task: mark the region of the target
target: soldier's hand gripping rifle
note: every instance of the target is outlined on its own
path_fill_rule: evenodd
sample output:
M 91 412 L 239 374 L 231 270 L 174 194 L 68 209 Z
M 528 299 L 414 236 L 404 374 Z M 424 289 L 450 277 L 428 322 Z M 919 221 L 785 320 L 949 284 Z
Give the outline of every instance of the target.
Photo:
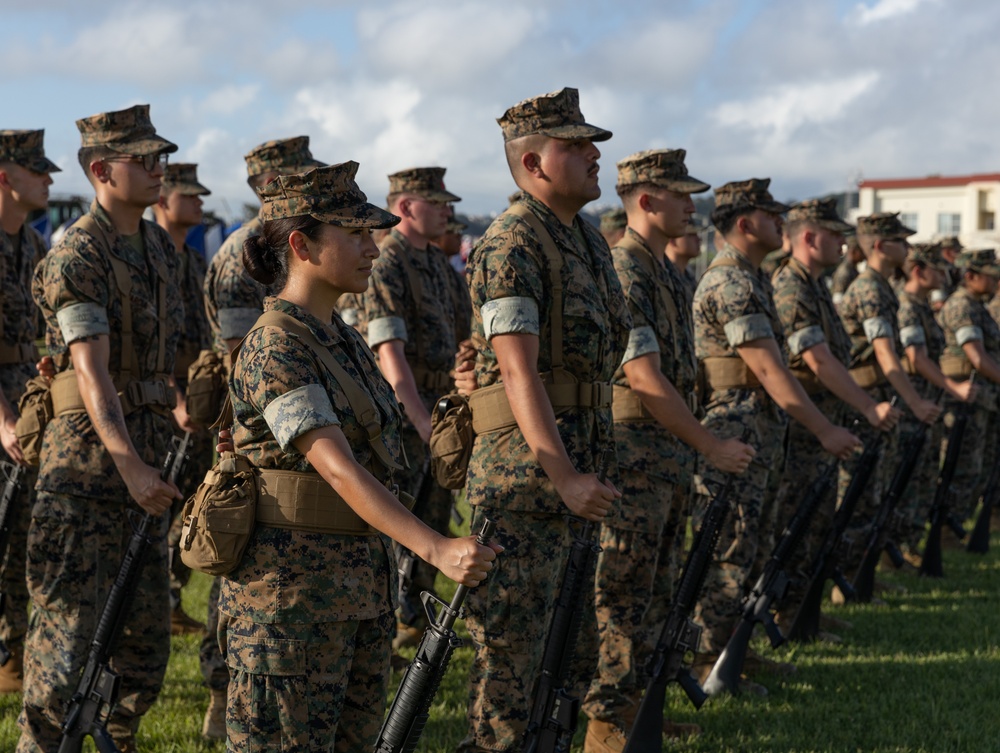
M 873 520 L 872 526 L 866 539 L 864 552 L 853 582 L 854 599 L 860 603 L 870 603 L 874 595 L 875 571 L 883 551 L 887 552 L 897 568 L 903 566 L 903 556 L 895 542 L 890 538 L 889 530 L 892 525 L 895 509 L 904 492 L 915 470 L 926 440 L 930 425 L 922 422 L 920 426 L 906 446 L 889 488 L 885 494 Z M 933 402 L 939 402 L 944 390 L 939 388 Z
M 959 458 L 967 424 L 974 407 L 973 403 L 963 402 L 956 408 L 954 424 L 949 434 L 947 451 L 938 479 L 930 515 L 930 525 L 919 571 L 920 575 L 931 577 L 943 577 L 941 539 L 943 526 L 948 525 L 959 539 L 965 538 L 966 532 L 959 521 L 955 519 L 950 507 L 950 489 Z M 975 379 L 976 372 L 972 371 L 970 381 Z
M 567 689 L 570 665 L 573 661 L 584 609 L 593 599 L 593 570 L 594 556 L 601 550 L 597 538 L 598 524 L 587 520 L 575 531 L 572 523 L 580 520 L 570 517 L 574 539 L 555 604 L 545 645 L 540 676 L 536 682 L 529 719 L 524 738 L 523 753 L 538 753 L 569 752 L 571 739 L 577 727 L 580 700 L 572 696 Z M 606 450 L 601 453 L 597 466 L 600 480 L 606 481 Z
M 703 585 L 729 511 L 729 497 L 733 478 L 730 474 L 723 486 L 710 503 L 687 556 L 667 618 L 650 661 L 650 677 L 641 703 L 628 736 L 623 753 L 645 753 L 662 750 L 663 711 L 666 687 L 671 682 L 677 682 L 697 709 L 701 707 L 708 697 L 683 662 L 686 653 L 697 651 L 702 629 L 690 619 Z
M 423 635 L 414 659 L 405 671 L 398 690 L 381 729 L 374 753 L 413 753 L 429 717 L 429 710 L 454 650 L 463 644 L 453 628 L 469 589 L 459 585 L 449 605 L 424 590 L 421 596 L 429 625 Z M 495 520 L 485 519 L 476 541 L 485 547 L 495 532 Z
M 778 540 L 762 573 L 741 606 L 741 616 L 730 638 L 718 659 L 704 685 L 705 692 L 711 696 L 727 692 L 734 695 L 739 693 L 739 683 L 750 639 L 757 623 L 762 623 L 773 647 L 780 646 L 786 639 L 777 626 L 770 610 L 772 605 L 783 597 L 788 588 L 789 578 L 785 571 L 789 559 L 805 534 L 815 512 L 826 497 L 826 491 L 833 479 L 838 467 L 838 461 L 834 459 L 810 485 L 803 495 L 802 501 Z
M 967 546 L 967 551 L 971 553 L 986 554 L 989 550 L 990 527 L 992 512 L 996 504 L 996 498 L 1000 492 L 1000 462 L 996 462 L 993 466 L 982 497 L 982 505 Z
M 826 534 L 809 570 L 810 574 L 805 596 L 788 631 L 787 639 L 801 642 L 814 640 L 818 634 L 821 608 L 826 582 L 832 579 L 847 600 L 854 600 L 853 586 L 847 580 L 841 569 L 841 563 L 845 561 L 853 543 L 848 533 L 848 527 L 856 509 L 859 500 L 870 480 L 876 467 L 884 435 L 880 432 L 864 449 L 855 466 L 854 472 L 844 496 L 835 513 L 832 526 Z
M 110 667 L 110 662 L 129 614 L 145 556 L 151 540 L 149 531 L 156 518 L 145 512 L 135 525 L 117 574 L 101 611 L 84 670 L 76 690 L 70 700 L 62 726 L 62 736 L 58 753 L 81 753 L 84 737 L 91 736 L 100 753 L 120 753 L 106 728 L 107 721 L 117 700 L 120 678 Z M 167 455 L 160 477 L 173 483 L 183 477 L 191 435 L 190 431 Z
M 3 475 L 3 486 L 0 495 L 0 563 L 4 561 L 8 548 L 10 535 L 14 522 L 17 500 L 21 493 L 22 479 L 27 467 L 5 461 L 0 461 L 0 469 Z M 7 663 L 10 657 L 10 653 L 4 642 L 0 639 L 0 667 Z M 0 582 L 0 614 L 4 614 L 6 597 L 2 589 L 2 582 Z

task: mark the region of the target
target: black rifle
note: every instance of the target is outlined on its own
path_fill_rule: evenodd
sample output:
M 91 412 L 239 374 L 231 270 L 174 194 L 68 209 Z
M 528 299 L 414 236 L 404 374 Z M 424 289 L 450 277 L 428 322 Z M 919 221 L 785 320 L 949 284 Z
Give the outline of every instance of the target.
M 671 682 L 677 682 L 697 709 L 701 707 L 708 697 L 683 662 L 686 653 L 697 651 L 702 629 L 690 619 L 703 585 L 730 508 L 729 495 L 733 478 L 730 474 L 721 490 L 709 504 L 700 528 L 696 533 L 679 579 L 675 595 L 649 665 L 650 679 L 627 739 L 623 753 L 643 753 L 662 750 L 663 711 L 666 687 Z
M 949 435 L 947 451 L 937 482 L 934 499 L 930 513 L 930 525 L 919 571 L 920 575 L 931 577 L 943 577 L 941 539 L 943 526 L 948 525 L 959 539 L 965 538 L 966 532 L 950 509 L 950 488 L 959 458 L 964 436 L 973 405 L 963 401 L 955 411 L 955 420 Z M 975 378 L 974 370 L 969 381 Z
M 1000 462 L 996 462 L 993 466 L 986 486 L 983 493 L 981 508 L 967 545 L 967 551 L 971 553 L 984 554 L 989 551 L 990 528 L 992 512 L 996 503 L 996 497 L 1000 489 Z
M 577 727 L 580 700 L 571 695 L 567 688 L 570 665 L 574 657 L 585 605 L 593 599 L 593 564 L 595 555 L 600 551 L 597 535 L 598 524 L 585 520 L 577 533 L 572 524 L 580 519 L 569 517 L 574 539 L 555 604 L 545 646 L 540 675 L 536 683 L 529 720 L 524 737 L 523 753 L 568 753 L 573 735 Z M 599 479 L 603 482 L 606 476 L 605 450 L 598 460 Z
M 801 503 L 779 538 L 762 573 L 741 606 L 741 617 L 704 685 L 705 692 L 712 696 L 727 692 L 736 695 L 739 691 L 739 683 L 750 639 L 757 623 L 762 623 L 773 647 L 779 647 L 785 640 L 770 611 L 771 606 L 785 595 L 790 580 L 785 570 L 788 561 L 808 529 L 809 523 L 825 497 L 827 488 L 833 479 L 839 463 L 834 459 L 810 485 L 805 492 Z
M 149 530 L 155 519 L 150 513 L 143 513 L 133 530 L 118 572 L 102 609 L 88 655 L 88 659 L 76 690 L 70 700 L 62 726 L 62 736 L 58 753 L 80 753 L 85 736 L 90 736 L 101 753 L 120 753 L 106 728 L 106 724 L 117 700 L 120 678 L 110 667 L 110 662 L 129 614 L 145 555 L 152 539 Z M 160 477 L 174 483 L 183 476 L 187 459 L 187 450 L 191 437 L 190 431 L 179 443 L 174 439 L 175 447 L 168 453 Z
M 401 545 L 397 545 L 396 551 L 399 577 L 398 581 L 397 600 L 400 611 L 399 615 L 401 623 L 409 626 L 414 624 L 422 612 L 414 593 L 413 575 L 418 563 L 418 558 L 413 552 Z M 433 475 L 428 458 L 424 465 L 423 473 L 420 486 L 417 493 L 414 505 L 411 511 L 416 517 L 422 520 L 426 512 L 433 488 Z
M 853 542 L 848 533 L 848 527 L 856 509 L 859 500 L 875 470 L 884 435 L 880 433 L 866 446 L 857 462 L 850 482 L 843 498 L 834 516 L 833 523 L 817 553 L 810 568 L 810 574 L 805 596 L 788 631 L 787 639 L 801 642 L 814 640 L 818 634 L 821 608 L 826 582 L 831 579 L 842 592 L 847 601 L 855 598 L 853 587 L 847 580 L 840 566 L 848 556 Z
M 429 717 L 429 710 L 454 650 L 463 644 L 453 628 L 469 588 L 459 585 L 449 605 L 425 590 L 421 595 L 429 626 L 424 633 L 413 661 L 405 671 L 398 690 L 381 729 L 374 753 L 413 753 Z M 486 546 L 495 531 L 495 521 L 486 518 L 477 537 L 478 544 Z
M 10 534 L 13 526 L 15 509 L 15 500 L 20 496 L 22 479 L 26 470 L 24 466 L 5 461 L 0 461 L 0 470 L 3 474 L 4 480 L 2 491 L 0 495 L 0 564 L 4 559 L 8 549 Z M 10 657 L 10 653 L 4 642 L 0 639 L 0 667 L 7 663 Z M 0 582 L 0 614 L 4 614 L 6 597 L 2 590 L 2 582 Z
M 896 568 L 901 567 L 904 561 L 903 556 L 897 545 L 888 534 L 898 502 L 901 498 L 915 470 L 926 440 L 929 425 L 922 422 L 920 426 L 904 449 L 901 460 L 895 472 L 890 486 L 877 510 L 865 544 L 863 555 L 852 585 L 855 600 L 861 603 L 870 603 L 874 595 L 875 573 L 882 552 L 886 551 Z M 934 402 L 939 402 L 944 390 L 938 389 Z M 894 528 L 901 528 L 898 523 Z

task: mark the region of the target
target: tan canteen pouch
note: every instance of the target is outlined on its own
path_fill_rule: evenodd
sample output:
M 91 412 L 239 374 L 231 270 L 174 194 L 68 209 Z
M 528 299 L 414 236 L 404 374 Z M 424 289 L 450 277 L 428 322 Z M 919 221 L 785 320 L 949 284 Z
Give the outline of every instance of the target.
M 192 421 L 199 426 L 211 426 L 219 416 L 222 408 L 227 388 L 227 377 L 225 363 L 213 349 L 202 350 L 189 368 L 187 374 L 188 381 L 186 397 L 187 412 Z
M 182 562 L 192 569 L 212 575 L 223 575 L 233 570 L 242 559 L 254 530 L 259 491 L 256 469 L 245 456 L 230 452 L 222 454 L 215 466 L 209 470 L 196 492 L 185 504 L 182 514 L 183 526 L 180 544 Z
M 435 479 L 444 489 L 460 489 L 464 486 L 475 437 L 472 413 L 466 398 L 458 393 L 452 393 L 438 400 L 432 413 L 432 426 L 429 442 L 431 457 L 431 469 Z
M 51 379 L 37 375 L 26 383 L 26 390 L 19 400 L 19 415 L 15 427 L 15 432 L 26 463 L 33 467 L 38 467 L 45 428 L 54 415 L 51 393 Z

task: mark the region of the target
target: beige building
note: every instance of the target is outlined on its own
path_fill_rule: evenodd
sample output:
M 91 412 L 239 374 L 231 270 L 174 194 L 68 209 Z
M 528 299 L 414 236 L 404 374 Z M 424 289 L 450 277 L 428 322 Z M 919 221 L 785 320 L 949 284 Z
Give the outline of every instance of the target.
M 1000 172 L 959 176 L 930 176 L 925 178 L 864 180 L 859 185 L 859 208 L 850 212 L 850 219 L 878 212 L 900 212 L 903 224 L 917 231 L 911 242 L 929 241 L 941 236 L 956 235 L 967 248 L 1000 248 L 1000 230 L 997 225 L 997 214 L 1000 201 Z

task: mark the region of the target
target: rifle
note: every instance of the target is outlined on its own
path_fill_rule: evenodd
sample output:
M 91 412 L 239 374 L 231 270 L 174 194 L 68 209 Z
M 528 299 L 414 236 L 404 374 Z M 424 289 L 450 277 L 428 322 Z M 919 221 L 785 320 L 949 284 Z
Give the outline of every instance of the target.
M 959 539 L 965 538 L 966 532 L 950 511 L 949 491 L 959 457 L 965 432 L 973 407 L 969 402 L 962 402 L 955 413 L 955 420 L 949 436 L 947 451 L 938 479 L 930 515 L 930 525 L 919 571 L 920 575 L 930 577 L 943 577 L 941 542 L 942 527 L 947 524 Z M 970 376 L 970 381 L 975 379 L 976 372 L 974 370 Z
M 984 554 L 989 551 L 990 528 L 992 512 L 996 502 L 996 497 L 1000 487 L 1000 462 L 995 462 L 982 497 L 982 505 L 974 527 L 969 539 L 966 550 L 971 553 Z
M 523 753 L 536 753 L 569 752 L 571 739 L 577 727 L 580 700 L 570 695 L 566 688 L 570 665 L 573 660 L 580 629 L 584 604 L 593 597 L 593 558 L 601 550 L 596 535 L 597 524 L 586 520 L 578 532 L 573 529 L 572 522 L 580 520 L 569 515 L 574 539 L 555 604 L 543 655 L 541 673 L 536 683 L 529 720 L 524 736 Z M 609 451 L 603 450 L 597 464 L 600 481 L 606 480 L 606 456 Z
M 853 586 L 847 580 L 841 569 L 841 564 L 847 557 L 853 543 L 847 532 L 858 502 L 876 467 L 884 435 L 880 432 L 864 449 L 855 466 L 855 470 L 844 496 L 834 516 L 833 523 L 817 553 L 810 568 L 810 575 L 805 597 L 788 632 L 788 639 L 801 642 L 814 640 L 819 632 L 819 620 L 826 582 L 832 579 L 847 600 L 853 600 L 855 596 Z
M 26 471 L 25 467 L 8 461 L 0 461 L 0 470 L 5 478 L 0 498 L 0 563 L 2 563 L 7 553 L 14 516 L 14 502 L 21 490 L 22 477 Z M 7 663 L 10 657 L 10 652 L 2 640 L 0 640 L 0 667 Z M 6 597 L 2 590 L 2 583 L 0 583 L 0 614 L 4 613 Z
M 374 753 L 413 753 L 429 717 L 429 709 L 447 668 L 453 651 L 463 643 L 452 627 L 459 616 L 469 588 L 459 585 L 449 605 L 427 591 L 422 592 L 421 597 L 429 625 L 424 633 L 413 661 L 405 671 L 398 690 L 381 729 Z M 487 545 L 494 532 L 496 522 L 486 518 L 477 537 L 478 544 Z
M 400 622 L 405 625 L 413 625 L 419 616 L 422 609 L 415 605 L 412 592 L 413 588 L 413 576 L 417 561 L 416 554 L 399 544 L 396 551 L 399 577 L 397 597 L 400 613 Z M 421 519 L 426 510 L 433 487 L 433 479 L 429 456 L 424 465 L 421 481 L 412 510 L 413 515 Z
M 133 527 L 133 531 L 117 574 L 102 609 L 91 645 L 87 661 L 76 690 L 70 700 L 62 725 L 62 735 L 58 753 L 81 753 L 85 736 L 90 736 L 101 753 L 120 753 L 106 728 L 107 721 L 117 700 L 120 678 L 110 667 L 110 661 L 128 616 L 141 571 L 144 558 L 152 538 L 149 532 L 155 517 L 146 512 Z M 174 445 L 164 462 L 160 477 L 173 483 L 183 475 L 188 457 L 187 450 L 191 437 L 190 431 L 180 442 L 174 437 Z
M 834 459 L 809 486 L 800 505 L 782 533 L 761 575 L 741 606 L 741 618 L 703 686 L 705 691 L 710 697 L 726 692 L 736 695 L 750 639 L 757 623 L 762 623 L 774 648 L 786 641 L 770 611 L 771 604 L 783 598 L 790 580 L 785 572 L 786 564 L 805 534 L 816 510 L 824 500 L 826 489 L 832 481 L 839 463 Z
M 678 582 L 676 595 L 672 602 L 649 666 L 650 679 L 627 739 L 623 753 L 635 753 L 662 750 L 663 711 L 666 687 L 671 682 L 678 682 L 695 707 L 700 709 L 708 697 L 682 661 L 687 652 L 697 650 L 702 630 L 690 617 L 702 588 L 730 507 L 729 498 L 733 478 L 730 474 L 723 486 L 710 503 L 701 526 L 695 535 Z
M 920 427 L 908 443 L 888 489 L 875 515 L 866 543 L 862 559 L 852 584 L 856 600 L 860 603 L 870 603 L 874 595 L 875 573 L 882 551 L 886 551 L 897 568 L 902 566 L 904 559 L 896 543 L 885 535 L 891 521 L 898 501 L 903 495 L 916 467 L 925 443 L 929 425 L 922 422 Z M 943 394 L 943 389 L 939 389 L 933 401 L 938 402 Z

